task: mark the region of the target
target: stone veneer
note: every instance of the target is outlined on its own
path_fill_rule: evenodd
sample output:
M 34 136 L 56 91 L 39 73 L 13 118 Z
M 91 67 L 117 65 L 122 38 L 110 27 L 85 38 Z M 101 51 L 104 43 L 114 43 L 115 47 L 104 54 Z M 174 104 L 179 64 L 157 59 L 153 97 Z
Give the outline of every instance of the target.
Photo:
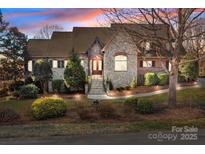
M 123 32 L 121 32 L 114 36 L 114 38 L 108 44 L 105 48 L 104 55 L 104 76 L 105 80 L 107 77 L 111 80 L 114 87 L 114 88 L 128 86 L 133 79 L 134 77 L 137 81 L 137 52 L 136 47 L 133 43 L 133 42 L 127 33 Z M 116 71 L 114 70 L 115 66 L 114 67 L 115 63 L 114 59 L 116 54 L 125 53 L 127 56 L 127 71 Z

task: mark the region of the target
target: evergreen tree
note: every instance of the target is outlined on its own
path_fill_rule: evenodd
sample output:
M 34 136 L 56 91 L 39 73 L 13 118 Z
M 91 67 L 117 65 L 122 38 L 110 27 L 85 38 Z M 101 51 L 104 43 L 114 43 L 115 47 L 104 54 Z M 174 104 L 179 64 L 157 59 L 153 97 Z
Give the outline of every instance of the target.
M 65 83 L 68 88 L 72 88 L 74 90 L 82 90 L 84 88 L 85 80 L 85 75 L 86 77 L 84 69 L 81 64 L 78 55 L 73 52 L 72 56 L 69 58 L 67 64 L 64 74 Z

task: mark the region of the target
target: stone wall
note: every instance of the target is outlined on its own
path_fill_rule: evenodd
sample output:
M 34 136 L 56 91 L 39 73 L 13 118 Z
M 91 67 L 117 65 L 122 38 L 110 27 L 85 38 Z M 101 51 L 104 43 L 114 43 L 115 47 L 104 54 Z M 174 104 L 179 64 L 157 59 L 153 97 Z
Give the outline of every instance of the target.
M 134 77 L 137 81 L 137 55 L 136 48 L 128 34 L 124 32 L 120 32 L 116 35 L 115 35 L 113 39 L 106 45 L 104 53 L 104 78 L 110 78 L 114 87 L 114 88 L 128 86 Z M 117 53 L 123 53 L 127 55 L 127 71 L 115 71 L 115 60 L 114 62 L 115 55 L 119 54 Z

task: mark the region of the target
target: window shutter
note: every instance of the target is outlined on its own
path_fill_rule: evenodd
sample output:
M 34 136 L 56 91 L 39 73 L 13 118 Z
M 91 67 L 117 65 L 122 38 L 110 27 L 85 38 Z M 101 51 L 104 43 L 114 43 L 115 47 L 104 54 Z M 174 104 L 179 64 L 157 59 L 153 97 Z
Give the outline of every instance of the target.
M 143 67 L 143 61 L 141 59 L 140 63 L 140 67 Z
M 152 61 L 152 67 L 155 67 L 155 61 Z
M 53 67 L 53 63 L 51 59 L 49 62 L 51 69 Z
M 60 68 L 64 68 L 64 60 L 62 60 L 61 63 L 62 63 L 62 67 Z
M 60 65 L 61 61 L 59 60 L 57 61 L 58 65 L 58 68 L 60 68 Z

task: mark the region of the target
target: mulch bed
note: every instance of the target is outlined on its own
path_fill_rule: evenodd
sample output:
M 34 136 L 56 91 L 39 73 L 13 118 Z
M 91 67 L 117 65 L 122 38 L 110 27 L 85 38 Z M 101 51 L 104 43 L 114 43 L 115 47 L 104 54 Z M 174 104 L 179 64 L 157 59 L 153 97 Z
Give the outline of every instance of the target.
M 143 93 L 147 93 L 156 91 L 166 89 L 168 89 L 168 85 L 164 86 L 137 86 L 136 88 L 127 90 L 120 90 L 122 91 L 117 90 L 113 90 L 108 92 L 108 96 L 125 96 L 138 94 Z M 188 83 L 182 83 L 178 84 L 178 87 L 185 87 L 197 85 L 196 84 L 195 82 L 190 82 Z

